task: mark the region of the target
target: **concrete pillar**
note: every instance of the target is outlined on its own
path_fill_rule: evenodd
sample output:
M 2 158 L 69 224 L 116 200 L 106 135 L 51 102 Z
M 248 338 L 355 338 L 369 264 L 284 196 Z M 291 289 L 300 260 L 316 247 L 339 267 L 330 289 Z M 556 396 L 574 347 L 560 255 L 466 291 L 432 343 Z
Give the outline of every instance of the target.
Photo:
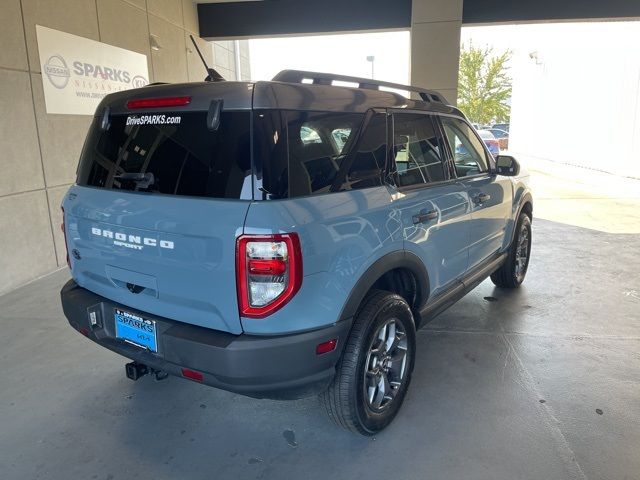
M 455 105 L 457 101 L 457 92 L 463 0 L 412 0 L 411 45 L 411 82 L 413 86 L 423 87 L 440 91 L 450 103 Z

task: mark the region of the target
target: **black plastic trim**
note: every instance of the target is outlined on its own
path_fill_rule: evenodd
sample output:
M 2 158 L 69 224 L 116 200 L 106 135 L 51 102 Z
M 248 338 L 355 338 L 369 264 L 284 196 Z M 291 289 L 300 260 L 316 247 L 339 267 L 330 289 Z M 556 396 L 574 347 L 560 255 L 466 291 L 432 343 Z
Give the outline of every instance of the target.
M 402 250 L 389 253 L 380 258 L 365 271 L 351 291 L 339 317 L 340 321 L 346 321 L 354 317 L 363 300 L 374 284 L 379 279 L 386 273 L 395 269 L 406 268 L 414 274 L 417 280 L 417 295 L 415 309 L 418 310 L 424 305 L 427 300 L 430 288 L 429 276 L 425 266 L 419 257 L 410 252 Z
M 493 256 L 483 262 L 467 274 L 460 280 L 456 282 L 448 289 L 432 299 L 420 310 L 421 324 L 422 325 L 431 320 L 454 304 L 483 281 L 502 265 L 507 257 L 507 253 L 501 253 Z
M 514 220 L 516 223 L 524 208 L 527 203 L 531 205 L 533 210 L 533 201 L 532 196 L 530 192 L 526 192 L 522 197 L 519 202 L 518 210 Z M 511 239 L 509 245 L 513 242 L 516 232 L 515 226 L 511 234 Z M 530 219 L 533 221 L 533 218 Z
M 192 369 L 203 374 L 203 384 L 257 398 L 290 399 L 300 398 L 319 393 L 328 387 L 335 374 L 335 367 L 350 329 L 351 321 L 339 322 L 321 329 L 291 335 L 263 336 L 243 334 L 237 335 L 192 325 L 145 313 L 111 301 L 77 285 L 75 281 L 71 280 L 62 288 L 61 295 L 63 310 L 71 326 L 98 344 L 134 361 L 159 371 L 182 377 L 182 368 Z M 129 344 L 116 338 L 112 311 L 116 308 L 131 312 L 156 322 L 158 345 L 158 352 L 154 353 Z M 315 350 L 317 345 L 332 339 L 338 339 L 338 347 L 330 353 L 317 355 Z M 92 326 L 89 319 L 91 311 L 101 322 Z

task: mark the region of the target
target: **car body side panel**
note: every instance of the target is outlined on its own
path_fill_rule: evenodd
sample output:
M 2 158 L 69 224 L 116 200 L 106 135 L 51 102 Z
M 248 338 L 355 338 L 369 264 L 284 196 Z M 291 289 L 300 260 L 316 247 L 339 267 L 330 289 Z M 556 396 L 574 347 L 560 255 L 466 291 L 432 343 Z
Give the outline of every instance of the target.
M 486 174 L 463 180 L 473 207 L 471 218 L 469 223 L 471 238 L 469 246 L 469 269 L 473 268 L 489 257 L 502 249 L 508 222 L 512 217 L 513 193 L 511 178 L 492 174 Z M 477 204 L 476 198 L 482 194 L 491 196 L 488 200 Z
M 360 276 L 380 257 L 390 252 L 403 250 L 402 226 L 392 205 L 390 194 L 386 186 L 278 201 L 252 202 L 247 215 L 244 234 L 264 234 L 298 232 L 301 242 L 304 276 L 301 289 L 283 308 L 263 319 L 241 318 L 244 332 L 255 334 L 273 334 L 311 330 L 335 323 L 339 319 L 343 307 Z
M 457 182 L 451 182 L 444 184 L 394 194 L 394 208 L 397 212 L 397 217 L 402 223 L 403 228 L 404 248 L 418 256 L 424 264 L 429 274 L 430 286 L 429 296 L 436 295 L 465 273 L 468 261 L 469 225 L 471 218 L 471 208 L 467 192 L 463 185 Z M 413 216 L 422 212 L 437 211 L 437 218 L 414 225 Z

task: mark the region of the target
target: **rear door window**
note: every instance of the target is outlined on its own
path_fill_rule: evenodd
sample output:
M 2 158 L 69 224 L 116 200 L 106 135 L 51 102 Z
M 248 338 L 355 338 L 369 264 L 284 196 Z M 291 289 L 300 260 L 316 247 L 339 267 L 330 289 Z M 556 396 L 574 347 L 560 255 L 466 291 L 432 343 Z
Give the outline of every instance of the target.
M 431 184 L 447 180 L 448 176 L 444 161 L 441 138 L 430 115 L 424 114 L 402 113 L 393 113 L 394 156 L 396 175 L 396 181 L 399 187 L 411 187 Z
M 172 113 L 171 122 L 159 122 L 163 115 L 113 115 L 108 130 L 100 129 L 101 118 L 95 118 L 91 127 L 81 156 L 77 181 L 79 185 L 109 189 L 178 195 L 220 198 L 251 199 L 250 112 L 223 112 L 218 130 L 210 131 L 207 127 L 207 112 Z

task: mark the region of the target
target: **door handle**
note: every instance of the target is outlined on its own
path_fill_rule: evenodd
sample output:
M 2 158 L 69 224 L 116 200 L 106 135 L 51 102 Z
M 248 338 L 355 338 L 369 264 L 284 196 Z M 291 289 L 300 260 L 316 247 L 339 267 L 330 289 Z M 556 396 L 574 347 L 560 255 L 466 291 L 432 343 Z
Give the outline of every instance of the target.
M 479 204 L 481 204 L 487 202 L 492 197 L 488 194 L 482 193 L 474 197 L 474 203 Z
M 426 223 L 427 222 L 438 218 L 438 212 L 435 210 L 432 210 L 428 211 L 422 211 L 412 217 L 413 223 L 414 224 Z

